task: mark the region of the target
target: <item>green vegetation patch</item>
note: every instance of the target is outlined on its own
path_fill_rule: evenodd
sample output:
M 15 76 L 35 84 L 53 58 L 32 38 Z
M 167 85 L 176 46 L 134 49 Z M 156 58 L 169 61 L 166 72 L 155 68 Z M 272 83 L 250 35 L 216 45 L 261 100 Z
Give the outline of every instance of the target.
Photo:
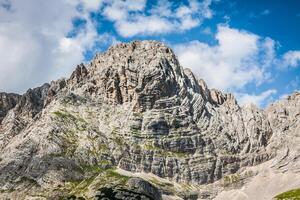
M 115 171 L 117 170 L 114 169 L 110 169 L 106 170 L 106 177 L 109 179 L 107 180 L 111 179 L 118 180 L 119 182 L 119 184 L 124 184 L 122 185 L 126 184 L 126 183 L 130 177 L 122 175 Z
M 280 200 L 300 200 L 300 188 L 296 189 L 294 189 L 280 194 L 276 196 L 275 195 L 275 199 Z
M 150 181 L 152 183 L 155 185 L 159 186 L 160 187 L 174 187 L 174 184 L 166 182 L 162 182 L 155 178 L 151 178 Z
M 91 189 L 96 190 L 102 187 L 104 187 L 108 185 L 118 185 L 125 186 L 127 183 L 130 177 L 122 175 L 117 172 L 115 168 L 112 168 L 104 170 L 94 179 Z
M 73 115 L 64 111 L 56 111 L 54 112 L 53 113 L 53 114 L 62 119 L 67 119 L 76 120 L 76 117 Z
M 170 194 L 174 194 L 176 191 L 174 189 L 174 184 L 167 182 L 163 182 L 153 177 L 154 178 L 152 178 L 149 180 L 152 184 L 156 186 L 165 192 Z
M 65 183 L 67 184 L 67 188 L 70 188 L 71 192 L 70 194 L 75 195 L 73 194 L 78 195 L 80 195 L 78 196 L 85 194 L 87 191 L 88 193 L 88 187 L 91 185 L 95 178 L 95 176 L 89 178 L 87 178 L 81 181 L 76 181 Z
M 9 189 L 3 190 L 5 189 L 0 189 L 0 193 L 11 193 L 15 191 L 15 189 Z
M 78 116 L 76 116 L 64 110 L 61 110 L 53 112 L 54 116 L 58 119 L 63 123 L 67 125 L 69 124 L 73 124 L 75 125 L 77 130 L 82 131 L 86 130 L 87 128 L 88 123 L 82 118 Z
M 131 129 L 131 134 L 134 136 L 141 136 L 141 131 L 137 129 Z
M 63 140 L 63 147 L 62 147 L 64 151 L 62 154 L 68 156 L 73 156 L 78 146 L 78 134 L 76 133 L 87 130 L 88 126 L 88 123 L 82 118 L 63 109 L 58 110 L 52 113 L 54 116 L 56 121 L 64 126 L 63 127 L 62 133 L 64 134 L 59 135 Z
M 117 136 L 114 138 L 112 138 L 114 141 L 116 145 L 120 146 L 124 146 L 125 145 L 123 140 L 125 139 Z
M 226 187 L 236 184 L 240 182 L 242 178 L 240 175 L 241 174 L 233 174 L 225 176 L 223 178 L 223 186 Z
M 103 169 L 98 166 L 88 165 L 85 165 L 81 166 L 81 167 L 84 172 L 90 172 L 98 174 L 104 171 Z
M 66 183 L 66 188 L 70 191 L 69 195 L 81 196 L 87 198 L 86 195 L 89 191 L 93 191 L 98 189 L 107 185 L 126 185 L 127 182 L 130 177 L 122 175 L 117 172 L 115 168 L 105 169 L 102 168 L 98 166 L 82 166 L 83 171 L 87 172 L 91 175 L 90 176 L 80 181 L 75 181 Z

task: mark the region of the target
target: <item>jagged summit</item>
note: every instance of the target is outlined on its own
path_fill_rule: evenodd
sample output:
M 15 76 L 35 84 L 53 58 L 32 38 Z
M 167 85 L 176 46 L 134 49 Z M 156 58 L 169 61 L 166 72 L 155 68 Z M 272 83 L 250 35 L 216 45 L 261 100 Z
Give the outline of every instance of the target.
M 276 158 L 279 153 L 277 135 L 294 131 L 296 126 L 290 124 L 299 122 L 298 107 L 300 98 L 291 98 L 290 102 L 283 103 L 289 113 L 286 123 L 289 128 L 283 127 L 278 132 L 277 127 L 281 127 L 283 118 L 279 116 L 280 103 L 264 111 L 255 106 L 241 107 L 231 94 L 226 94 L 214 89 L 209 89 L 204 81 L 196 78 L 189 69 L 183 69 L 172 50 L 160 42 L 152 41 L 136 41 L 129 43 L 122 43 L 110 48 L 107 52 L 97 54 L 89 65 L 79 64 L 68 79 L 61 79 L 28 91 L 22 96 L 1 95 L 0 101 L 0 120 L 0 187 L 4 197 L 22 198 L 26 196 L 35 197 L 42 193 L 46 198 L 54 196 L 58 198 L 74 195 L 91 199 L 98 195 L 97 190 L 103 188 L 107 191 L 116 190 L 122 193 L 128 188 L 134 189 L 133 194 L 140 192 L 149 196 L 148 188 L 158 187 L 163 194 L 185 196 L 195 193 L 211 199 L 224 187 L 216 184 L 212 190 L 198 189 L 204 184 L 214 184 L 235 173 L 242 173 L 245 168 Z M 129 176 L 137 173 L 145 174 L 144 178 L 151 182 L 152 186 L 142 183 L 146 187 L 141 191 L 136 191 L 132 186 Z
M 141 87 L 154 83 L 159 85 L 150 89 L 155 89 L 156 97 L 150 98 L 157 98 L 175 95 L 180 93 L 180 90 L 191 90 L 202 95 L 204 99 L 216 104 L 222 104 L 226 99 L 231 98 L 235 101 L 232 95 L 223 94 L 219 91 L 214 89 L 210 91 L 203 79 L 197 80 L 191 70 L 187 69 L 183 70 L 172 50 L 163 43 L 156 41 L 134 41 L 129 43 L 121 43 L 111 47 L 104 53 L 97 54 L 90 64 L 86 65 L 82 64 L 78 65 L 71 75 L 69 79 L 61 79 L 50 83 L 51 87 L 47 86 L 42 86 L 48 94 L 47 104 L 51 97 L 56 95 L 58 91 L 65 87 L 74 89 L 82 86 L 87 87 L 84 92 L 88 91 L 94 93 L 103 87 L 111 92 L 110 96 L 102 97 L 112 102 L 121 103 L 134 100 L 138 102 L 136 92 L 141 93 Z M 110 79 L 110 82 L 103 83 L 102 80 L 106 80 Z M 25 95 L 31 92 L 29 90 Z M 77 84 L 80 86 L 75 86 Z M 116 86 L 120 87 L 114 88 Z
M 102 53 L 99 53 L 95 56 L 98 57 L 104 54 L 106 54 L 116 56 L 121 52 L 125 50 L 125 51 L 130 52 L 136 52 L 136 53 L 140 52 L 147 51 L 155 49 L 163 54 L 169 54 L 173 56 L 175 56 L 175 55 L 172 50 L 168 46 L 163 43 L 159 41 L 153 40 L 138 40 L 127 43 L 119 43 L 108 48 L 108 50 Z M 149 54 L 149 58 L 151 55 L 152 54 Z
M 83 76 L 90 75 L 86 78 L 90 80 L 90 86 L 87 90 L 95 93 L 100 88 L 106 88 L 108 94 L 105 98 L 110 102 L 123 103 L 129 101 L 136 101 L 137 104 L 142 103 L 145 107 L 140 109 L 152 108 L 153 104 L 156 100 L 182 94 L 189 90 L 201 94 L 203 98 L 213 104 L 223 104 L 229 97 L 235 101 L 232 95 L 223 94 L 217 90 L 210 91 L 203 80 L 198 81 L 191 71 L 187 69 L 184 71 L 172 50 L 161 42 L 153 41 L 136 41 L 129 43 L 122 43 L 112 47 L 107 52 L 97 55 L 86 71 L 85 67 Z M 140 101 L 141 96 L 147 96 L 149 102 L 141 102 Z M 72 74 L 71 79 L 73 78 L 74 73 L 81 74 L 79 69 Z M 102 89 L 100 95 L 102 95 Z

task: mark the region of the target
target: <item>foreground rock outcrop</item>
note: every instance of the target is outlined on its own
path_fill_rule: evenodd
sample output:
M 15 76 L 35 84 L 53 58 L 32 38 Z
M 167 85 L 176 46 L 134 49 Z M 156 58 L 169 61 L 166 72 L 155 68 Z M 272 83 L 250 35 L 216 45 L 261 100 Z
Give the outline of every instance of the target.
M 120 199 L 120 200 L 124 199 L 141 200 L 139 199 L 148 200 L 161 200 L 162 198 L 160 191 L 155 187 L 142 179 L 138 178 L 131 178 L 130 180 L 129 178 L 126 188 L 118 186 L 112 187 L 104 187 L 99 190 L 96 195 L 95 199 L 116 199 L 116 200 Z
M 288 99 L 270 106 L 267 110 L 262 110 L 253 105 L 240 107 L 232 94 L 226 94 L 214 89 L 209 89 L 203 80 L 198 80 L 190 70 L 182 68 L 172 50 L 163 44 L 155 41 L 136 41 L 128 44 L 122 43 L 110 48 L 107 52 L 97 55 L 89 65 L 79 65 L 68 79 L 61 79 L 34 89 L 30 89 L 23 95 L 1 96 L 0 113 L 0 188 L 2 197 L 19 198 L 80 198 L 91 199 L 96 198 L 98 189 L 105 188 L 107 193 L 115 188 L 121 192 L 132 184 L 132 179 L 118 172 L 118 168 L 134 173 L 144 173 L 153 175 L 158 178 L 148 178 L 146 183 L 158 188 L 164 195 L 171 196 L 177 195 L 189 199 L 199 198 L 210 199 L 216 196 L 224 186 L 234 182 L 232 176 L 250 167 L 272 159 L 279 159 L 276 166 L 288 161 L 287 170 L 298 167 L 297 157 L 299 153 L 295 137 L 299 137 L 299 112 L 300 96 L 298 92 Z M 211 185 L 223 181 L 227 182 L 213 190 L 198 189 L 206 184 Z M 243 173 L 245 179 L 254 175 Z

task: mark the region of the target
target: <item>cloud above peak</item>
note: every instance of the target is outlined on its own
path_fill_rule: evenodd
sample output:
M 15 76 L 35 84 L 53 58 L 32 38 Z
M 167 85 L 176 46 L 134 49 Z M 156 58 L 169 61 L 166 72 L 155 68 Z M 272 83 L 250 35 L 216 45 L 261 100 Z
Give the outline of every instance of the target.
M 300 51 L 290 51 L 286 52 L 283 56 L 282 66 L 285 67 L 298 67 L 300 64 Z
M 232 91 L 240 89 L 249 83 L 254 82 L 259 84 L 269 79 L 268 68 L 272 63 L 273 57 L 272 53 L 274 46 L 274 42 L 269 38 L 262 38 L 257 35 L 241 30 L 236 29 L 223 25 L 219 25 L 215 37 L 217 44 L 211 46 L 205 43 L 198 41 L 193 41 L 183 44 L 176 45 L 175 50 L 178 56 L 180 63 L 185 67 L 191 68 L 195 72 L 197 76 L 206 80 L 209 86 L 227 91 Z
M 201 2 L 194 0 L 189 0 L 187 5 L 182 3 L 178 5 L 171 1 L 165 0 L 159 1 L 148 10 L 146 10 L 146 0 L 136 1 L 119 1 L 107 1 L 104 5 L 102 15 L 114 23 L 117 33 L 123 37 L 129 37 L 145 35 L 145 36 L 163 34 L 169 33 L 173 31 L 185 31 L 200 25 L 204 19 L 212 17 L 213 13 L 210 7 L 212 0 L 205 0 Z
M 178 44 L 174 46 L 180 62 L 183 67 L 191 68 L 194 73 L 200 78 L 203 78 L 207 83 L 209 87 L 220 89 L 224 91 L 235 93 L 240 103 L 253 103 L 257 105 L 262 106 L 277 94 L 277 90 L 273 89 L 269 89 L 256 94 L 253 91 L 250 95 L 246 88 L 249 86 L 256 88 L 260 86 L 264 83 L 270 83 L 274 77 L 275 70 L 279 70 L 299 67 L 300 63 L 300 51 L 287 51 L 281 55 L 277 55 L 276 51 L 278 47 L 277 42 L 268 37 L 262 37 L 256 34 L 243 30 L 233 28 L 223 24 L 219 24 L 215 36 L 216 44 L 212 45 L 196 40 L 185 43 Z

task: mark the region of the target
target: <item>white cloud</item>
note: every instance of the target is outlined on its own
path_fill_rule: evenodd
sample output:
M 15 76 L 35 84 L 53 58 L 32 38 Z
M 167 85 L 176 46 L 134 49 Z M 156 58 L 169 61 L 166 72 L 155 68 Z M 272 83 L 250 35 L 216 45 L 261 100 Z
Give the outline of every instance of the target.
M 233 60 L 231 61 L 236 61 L 240 63 L 242 59 L 246 58 L 249 56 L 255 55 L 258 49 L 258 41 L 259 37 L 257 35 L 243 31 L 238 30 L 236 29 L 232 29 L 228 27 L 224 26 L 219 26 L 218 28 L 218 32 L 216 36 L 216 38 L 219 42 L 219 46 L 218 50 L 220 54 L 223 58 Z
M 121 21 L 127 19 L 129 12 L 137 11 L 141 11 L 145 9 L 146 4 L 146 0 L 137 0 L 139 1 L 130 0 L 122 1 L 116 0 L 114 1 L 108 1 L 104 2 L 106 3 L 104 7 L 103 12 L 102 14 L 110 20 L 113 21 Z
M 265 38 L 263 43 L 261 43 L 261 48 L 262 48 L 265 50 L 260 53 L 262 53 L 261 57 L 262 61 L 261 63 L 262 67 L 266 67 L 274 65 L 276 62 L 276 46 L 278 46 L 276 42 L 270 38 L 269 37 Z
M 286 52 L 283 56 L 282 61 L 282 67 L 298 67 L 300 64 L 300 51 L 290 51 Z
M 181 4 L 175 8 L 175 4 L 167 0 L 160 1 L 150 9 L 150 13 L 146 11 L 146 0 L 136 1 L 120 1 L 117 0 L 113 1 L 106 1 L 102 14 L 109 20 L 113 22 L 118 33 L 124 37 L 132 37 L 138 35 L 151 35 L 169 33 L 175 31 L 185 31 L 200 25 L 205 18 L 212 18 L 213 13 L 209 7 L 213 1 L 209 0 L 204 0 L 201 2 L 194 0 L 189 0 L 188 6 Z
M 154 16 L 148 17 L 140 16 L 138 19 L 133 22 L 129 21 L 121 21 L 116 23 L 116 29 L 118 30 L 119 34 L 125 37 L 129 37 L 140 34 L 147 35 L 157 34 L 169 32 L 173 30 L 173 26 L 169 24 L 167 20 L 159 18 L 160 17 Z
M 175 52 L 177 53 L 181 66 L 190 68 L 195 72 L 198 77 L 204 78 L 207 82 L 209 86 L 227 91 L 235 91 L 242 88 L 249 83 L 261 84 L 263 82 L 269 79 L 268 69 L 273 62 L 273 52 L 274 42 L 269 38 L 262 38 L 257 35 L 241 30 L 234 29 L 223 25 L 219 25 L 216 36 L 217 44 L 213 46 L 197 41 L 193 41 L 188 43 L 175 46 Z
M 79 7 L 85 11 L 94 11 L 100 9 L 100 8 L 102 5 L 103 4 L 103 0 L 62 0 L 61 3 L 66 3 L 73 6 L 74 7 Z
M 270 89 L 265 91 L 260 94 L 256 95 L 255 94 L 239 93 L 235 94 L 237 95 L 238 102 L 242 105 L 250 104 L 254 104 L 260 107 L 264 106 L 266 103 L 267 102 L 272 101 L 272 95 L 276 94 L 278 92 L 274 89 Z
M 271 82 L 278 68 L 296 67 L 300 66 L 300 51 L 289 51 L 280 56 L 275 53 L 278 46 L 277 42 L 268 37 L 264 38 L 258 35 L 242 30 L 231 28 L 227 25 L 219 25 L 215 37 L 217 44 L 211 45 L 196 40 L 186 43 L 174 45 L 175 51 L 178 56 L 180 64 L 184 67 L 190 68 L 199 78 L 203 78 L 207 83 L 209 87 L 220 89 L 226 92 L 231 92 L 235 94 L 240 103 L 244 104 L 251 102 L 259 106 L 263 106 L 272 100 L 277 91 L 273 89 L 268 90 L 259 94 L 247 94 L 248 91 L 247 86 L 259 86 L 266 82 Z M 298 77 L 288 84 L 288 89 L 297 89 Z
M 92 47 L 95 41 L 99 39 L 94 26 L 88 16 L 88 12 L 96 9 L 101 6 L 101 1 L 73 0 L 58 0 L 48 1 L 30 0 L 26 1 L 10 0 L 0 0 L 0 6 L 3 2 L 10 5 L 9 9 L 0 7 L 0 91 L 20 92 L 24 92 L 27 88 L 39 85 L 43 83 L 66 75 L 72 71 L 75 65 L 83 61 L 84 57 L 84 51 Z M 85 28 L 79 31 L 77 35 L 71 38 L 65 37 L 73 28 L 72 20 L 79 17 L 86 20 Z M 77 9 L 80 4 L 82 9 Z
M 151 15 L 153 15 L 167 17 L 171 16 L 173 14 L 172 9 L 172 3 L 168 0 L 159 0 L 161 1 L 157 1 L 157 4 L 153 6 L 150 10 Z
M 88 10 L 98 10 L 100 7 L 102 3 L 102 1 L 100 0 L 80 0 L 79 2 L 83 3 L 83 7 L 87 9 Z

